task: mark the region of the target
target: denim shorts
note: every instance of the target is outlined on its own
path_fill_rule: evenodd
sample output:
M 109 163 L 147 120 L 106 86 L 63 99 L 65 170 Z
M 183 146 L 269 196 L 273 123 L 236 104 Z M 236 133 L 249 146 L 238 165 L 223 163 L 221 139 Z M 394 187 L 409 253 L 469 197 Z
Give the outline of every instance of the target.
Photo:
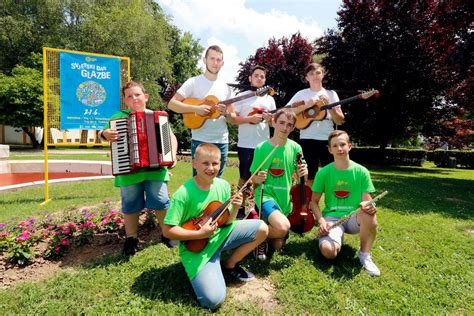
M 167 182 L 152 180 L 147 180 L 140 183 L 122 187 L 120 187 L 121 192 L 122 210 L 123 214 L 134 214 L 139 212 L 146 208 L 152 210 L 167 210 L 169 206 L 169 199 L 167 186 Z
M 330 230 L 329 235 L 319 238 L 319 246 L 325 241 L 333 241 L 337 243 L 342 246 L 343 241 L 344 233 L 353 234 L 358 234 L 360 231 L 360 227 L 357 221 L 357 216 L 353 215 L 348 221 L 335 228 Z M 323 217 L 328 222 L 335 222 L 340 218 L 332 217 Z
M 268 219 L 271 214 L 276 211 L 281 211 L 280 207 L 277 205 L 275 201 L 270 199 L 271 200 L 267 200 L 262 203 L 261 218 L 268 222 Z

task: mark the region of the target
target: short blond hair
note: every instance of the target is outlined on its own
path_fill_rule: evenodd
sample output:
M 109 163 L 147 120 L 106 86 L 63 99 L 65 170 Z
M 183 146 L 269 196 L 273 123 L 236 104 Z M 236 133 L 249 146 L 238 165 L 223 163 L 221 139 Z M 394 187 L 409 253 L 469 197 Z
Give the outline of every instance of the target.
M 196 159 L 198 157 L 206 155 L 213 156 L 218 156 L 220 160 L 221 153 L 220 150 L 215 144 L 207 143 L 201 143 L 203 144 L 198 145 L 195 151 L 195 154 L 194 159 Z

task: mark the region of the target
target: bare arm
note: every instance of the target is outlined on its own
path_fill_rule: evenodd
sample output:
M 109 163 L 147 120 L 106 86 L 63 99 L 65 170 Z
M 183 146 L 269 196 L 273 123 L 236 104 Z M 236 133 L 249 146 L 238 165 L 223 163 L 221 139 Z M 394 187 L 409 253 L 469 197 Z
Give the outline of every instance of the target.
M 345 119 L 345 117 L 342 111 L 341 107 L 339 107 L 335 108 L 329 109 L 330 112 L 332 117 L 333 122 L 337 125 L 340 125 L 344 123 Z
M 194 105 L 189 105 L 185 103 L 182 102 L 185 98 L 177 92 L 168 103 L 168 108 L 173 111 L 177 113 L 195 113 L 199 115 L 204 116 L 208 114 L 211 110 L 211 106 L 207 105 L 202 105 L 198 106 Z

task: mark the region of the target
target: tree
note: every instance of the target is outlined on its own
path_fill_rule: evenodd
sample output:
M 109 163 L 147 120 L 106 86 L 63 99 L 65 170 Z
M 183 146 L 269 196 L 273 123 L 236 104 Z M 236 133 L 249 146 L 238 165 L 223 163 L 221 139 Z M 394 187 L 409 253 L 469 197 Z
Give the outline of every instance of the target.
M 440 109 L 446 110 L 454 105 L 444 97 L 448 89 L 447 84 L 437 76 L 439 69 L 439 59 L 435 58 L 431 47 L 439 42 L 432 36 L 426 41 L 426 35 L 433 31 L 433 26 L 437 20 L 443 17 L 442 11 L 438 10 L 445 1 L 377 1 L 345 0 L 339 14 L 338 30 L 330 30 L 321 38 L 315 42 L 316 52 L 327 55 L 322 62 L 330 72 L 327 78 L 331 86 L 354 92 L 369 88 L 378 88 L 381 92 L 381 97 L 375 101 L 346 107 L 346 122 L 345 127 L 359 143 L 370 144 L 377 144 L 382 148 L 393 142 L 417 137 L 424 134 L 438 124 Z M 445 29 L 437 35 L 448 37 L 455 36 L 454 29 Z
M 37 69 L 20 66 L 13 68 L 11 77 L 0 73 L 0 122 L 6 122 L 11 126 L 21 128 L 30 138 L 35 149 L 40 146 L 33 133 L 30 129 L 31 126 L 41 126 L 43 117 L 43 103 L 42 94 L 43 90 L 42 83 L 42 74 Z
M 248 77 L 253 66 L 258 65 L 264 66 L 267 70 L 267 77 L 266 84 L 272 86 L 276 91 L 275 100 L 278 107 L 284 106 L 296 92 L 306 87 L 307 84 L 304 78 L 304 70 L 307 65 L 312 62 L 312 57 L 313 49 L 309 41 L 302 37 L 300 33 L 296 33 L 289 38 L 284 37 L 277 39 L 273 38 L 269 40 L 267 46 L 257 49 L 255 55 L 249 57 L 246 61 L 239 64 L 241 68 L 236 79 L 240 85 L 245 86 L 249 85 Z
M 188 33 L 182 35 L 178 29 L 171 25 L 159 5 L 152 0 L 134 1 L 118 1 L 106 0 L 100 1 L 80 0 L 76 1 L 62 0 L 44 1 L 8 1 L 0 3 L 0 72 L 8 76 L 16 66 L 30 64 L 32 53 L 41 54 L 43 46 L 105 54 L 130 57 L 132 79 L 142 82 L 150 94 L 149 106 L 153 109 L 165 108 L 161 95 L 166 87 L 163 83 L 174 83 L 186 76 L 197 73 L 197 61 L 203 48 Z M 29 105 L 34 108 L 34 104 Z

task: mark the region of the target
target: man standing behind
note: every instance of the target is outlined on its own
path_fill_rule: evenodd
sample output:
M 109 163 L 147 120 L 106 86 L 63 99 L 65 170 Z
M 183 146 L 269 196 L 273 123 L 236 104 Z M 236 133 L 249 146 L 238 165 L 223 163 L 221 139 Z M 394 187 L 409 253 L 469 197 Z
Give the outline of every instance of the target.
M 272 116 L 269 112 L 276 109 L 275 101 L 272 96 L 265 94 L 266 95 L 253 97 L 235 103 L 235 112 L 231 114 L 229 121 L 238 126 L 238 140 L 237 147 L 239 162 L 239 170 L 240 176 L 239 183 L 239 187 L 243 185 L 250 177 L 250 167 L 252 163 L 254 151 L 258 144 L 269 139 L 270 135 L 269 126 Z M 264 86 L 266 81 L 266 69 L 258 65 L 252 68 L 249 78 L 250 86 L 259 89 Z
M 224 82 L 218 79 L 218 73 L 224 64 L 222 49 L 216 45 L 207 48 L 203 61 L 206 68 L 204 74 L 188 79 L 178 90 L 168 104 L 168 108 L 177 113 L 195 113 L 201 116 L 209 115 L 213 109 L 212 106 L 204 104 L 198 106 L 184 103 L 182 101 L 188 98 L 203 99 L 207 96 L 211 95 L 222 101 L 230 98 L 231 94 L 230 87 Z M 214 144 L 220 149 L 221 155 L 221 166 L 218 174 L 218 178 L 222 175 L 227 158 L 228 146 L 228 131 L 225 116 L 232 111 L 232 105 L 217 104 L 216 109 L 222 115 L 214 119 L 210 118 L 206 120 L 202 126 L 192 130 L 191 154 L 194 160 L 195 151 L 198 145 L 202 143 L 210 143 Z M 196 172 L 193 168 L 193 176 Z

